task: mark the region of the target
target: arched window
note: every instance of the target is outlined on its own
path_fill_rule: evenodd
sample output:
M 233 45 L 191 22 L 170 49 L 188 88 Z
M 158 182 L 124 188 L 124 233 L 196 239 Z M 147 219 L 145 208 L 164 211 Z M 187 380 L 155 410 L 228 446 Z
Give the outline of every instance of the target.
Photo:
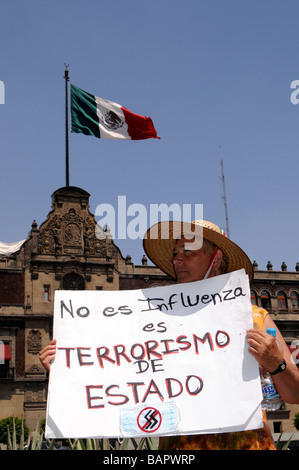
M 299 308 L 299 297 L 297 292 L 293 291 L 290 294 L 291 309 L 292 308 L 297 308 L 295 309 Z
M 65 290 L 85 290 L 85 285 L 84 278 L 80 275 L 74 272 L 71 272 L 66 274 L 63 278 L 62 287 Z
M 261 304 L 263 308 L 267 309 L 271 308 L 271 304 L 270 295 L 268 291 L 264 290 L 261 293 Z
M 251 301 L 252 305 L 256 305 L 257 307 L 257 295 L 255 291 L 253 290 L 251 290 Z
M 277 298 L 278 306 L 279 309 L 287 309 L 287 300 L 286 295 L 283 291 L 279 291 L 277 294 Z

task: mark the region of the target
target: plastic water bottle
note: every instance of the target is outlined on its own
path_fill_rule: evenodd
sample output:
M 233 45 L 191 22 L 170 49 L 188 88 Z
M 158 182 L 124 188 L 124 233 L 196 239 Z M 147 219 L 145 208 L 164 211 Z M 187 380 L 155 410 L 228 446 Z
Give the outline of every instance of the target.
M 268 411 L 274 411 L 280 408 L 281 404 L 281 399 L 279 394 L 273 382 L 271 375 L 265 370 L 261 369 L 261 381 L 263 397 L 262 404 L 262 409 Z M 268 328 L 266 332 L 276 338 L 276 329 Z M 276 340 L 280 347 L 281 347 L 280 343 Z

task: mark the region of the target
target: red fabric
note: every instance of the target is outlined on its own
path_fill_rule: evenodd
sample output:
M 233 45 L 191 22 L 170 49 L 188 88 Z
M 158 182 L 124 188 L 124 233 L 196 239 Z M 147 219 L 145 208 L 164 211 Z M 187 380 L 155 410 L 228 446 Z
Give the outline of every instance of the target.
M 138 140 L 150 138 L 159 138 L 153 124 L 151 118 L 138 115 L 134 113 L 123 107 L 122 106 L 122 110 L 124 114 L 126 122 L 128 126 L 128 133 L 132 140 Z
M 3 344 L 5 345 L 0 344 L 0 360 L 11 360 L 11 353 L 9 344 Z

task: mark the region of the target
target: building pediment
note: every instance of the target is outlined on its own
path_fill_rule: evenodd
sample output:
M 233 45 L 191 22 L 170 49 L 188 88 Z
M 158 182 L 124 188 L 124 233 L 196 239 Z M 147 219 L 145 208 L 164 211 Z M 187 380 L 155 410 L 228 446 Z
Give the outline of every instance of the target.
M 40 227 L 38 237 L 38 255 L 53 255 L 57 257 L 62 255 L 89 256 L 103 258 L 107 257 L 107 239 L 97 237 L 97 225 L 93 215 L 89 211 L 89 194 L 80 188 L 66 187 L 55 191 L 52 196 L 52 210 L 49 214 L 47 219 Z

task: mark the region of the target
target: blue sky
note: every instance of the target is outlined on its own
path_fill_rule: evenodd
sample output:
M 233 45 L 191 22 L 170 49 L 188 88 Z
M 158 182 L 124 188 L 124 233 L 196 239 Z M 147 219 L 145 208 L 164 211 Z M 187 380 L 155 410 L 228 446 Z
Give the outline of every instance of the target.
M 161 140 L 153 139 L 142 141 L 107 141 L 77 134 L 70 134 L 70 185 L 81 187 L 90 193 L 90 209 L 93 214 L 99 204 L 110 204 L 117 207 L 118 196 L 126 196 L 127 205 L 138 203 L 144 205 L 149 212 L 151 204 L 203 204 L 203 217 L 225 228 L 226 224 L 220 177 L 220 158 L 224 161 L 230 235 L 263 270 L 270 259 L 274 269 L 280 269 L 283 260 L 292 271 L 299 260 L 298 245 L 299 222 L 298 209 L 299 106 L 291 103 L 291 81 L 299 79 L 298 45 L 299 41 L 299 3 L 293 0 L 153 0 L 116 0 L 112 2 L 100 0 L 10 0 L 1 6 L 0 29 L 1 54 L 0 80 L 5 84 L 5 104 L 0 104 L 1 137 L 0 142 L 0 241 L 15 242 L 26 238 L 34 219 L 41 225 L 51 208 L 51 193 L 65 185 L 64 63 L 69 64 L 70 82 L 93 94 L 119 103 L 134 112 L 151 117 Z M 141 240 L 115 240 L 125 257 L 129 253 L 136 264 L 140 263 L 143 253 Z

